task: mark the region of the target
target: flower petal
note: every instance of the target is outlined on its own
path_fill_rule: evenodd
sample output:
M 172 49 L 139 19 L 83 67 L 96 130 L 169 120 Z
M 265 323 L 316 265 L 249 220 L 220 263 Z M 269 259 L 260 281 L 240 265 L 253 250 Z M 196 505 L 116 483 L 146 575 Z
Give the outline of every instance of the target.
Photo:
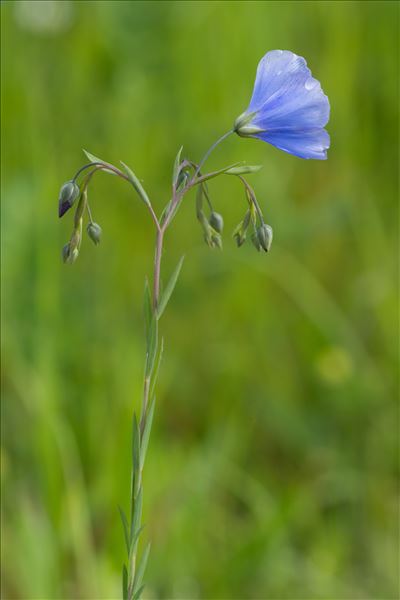
M 326 130 L 319 128 L 314 129 L 300 130 L 293 129 L 274 131 L 267 131 L 256 134 L 254 136 L 273 145 L 274 146 L 286 152 L 305 159 L 312 159 L 325 160 L 327 157 L 327 151 L 330 145 L 330 137 Z
M 257 112 L 251 124 L 266 130 L 286 128 L 302 129 L 324 127 L 329 119 L 330 108 L 328 98 L 323 92 L 319 82 L 313 78 L 304 58 L 298 56 L 292 52 L 275 50 L 268 53 L 261 60 L 258 66 L 256 80 L 252 98 L 247 113 Z

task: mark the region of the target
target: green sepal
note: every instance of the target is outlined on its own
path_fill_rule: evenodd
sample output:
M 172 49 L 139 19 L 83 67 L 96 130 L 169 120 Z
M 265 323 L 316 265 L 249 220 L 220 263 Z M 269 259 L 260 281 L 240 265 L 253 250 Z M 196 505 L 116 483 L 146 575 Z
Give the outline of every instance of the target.
M 91 162 L 97 163 L 101 163 L 105 165 L 109 165 L 110 164 L 103 160 L 90 153 L 84 149 L 82 150 L 90 161 Z M 118 175 L 113 171 L 108 169 L 104 169 L 104 171 L 113 175 Z
M 129 180 L 142 200 L 147 206 L 152 206 L 146 192 L 137 177 L 129 167 L 121 161 L 120 162 L 124 169 L 127 175 Z
M 179 276 L 182 266 L 184 259 L 184 254 L 179 261 L 169 280 L 161 297 L 157 309 L 157 319 L 160 319 L 164 311 L 173 292 Z
M 123 600 L 128 600 L 128 572 L 125 564 L 123 565 L 122 576 L 122 584 L 123 596 Z
M 140 454 L 140 470 L 142 470 L 144 465 L 148 444 L 152 425 L 154 413 L 155 403 L 155 398 L 154 396 L 150 403 L 143 432 L 141 441 Z
M 172 182 L 174 187 L 175 187 L 178 179 L 180 169 L 179 169 L 181 162 L 181 156 L 183 148 L 183 146 L 181 146 L 176 156 L 173 169 L 173 177 Z
M 151 546 L 151 543 L 148 543 L 143 553 L 138 567 L 136 571 L 133 586 L 134 598 L 136 593 L 143 589 L 142 582 L 146 567 Z

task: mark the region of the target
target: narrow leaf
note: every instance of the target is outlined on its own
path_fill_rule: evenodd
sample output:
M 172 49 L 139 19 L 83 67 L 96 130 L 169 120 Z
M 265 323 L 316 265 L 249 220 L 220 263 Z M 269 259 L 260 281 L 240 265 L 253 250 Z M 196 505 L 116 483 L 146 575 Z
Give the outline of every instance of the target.
M 141 533 L 145 527 L 145 525 L 142 525 L 134 534 L 131 538 L 131 545 L 129 555 L 130 559 L 133 551 L 134 551 L 139 539 L 139 537 Z
M 150 393 L 151 398 L 152 397 L 154 393 L 155 387 L 157 380 L 161 363 L 163 354 L 164 346 L 164 341 L 162 337 L 161 339 L 160 350 L 159 350 L 156 362 L 155 364 Z
M 132 540 L 140 527 L 141 518 L 142 514 L 142 487 L 140 487 L 137 496 L 134 500 L 134 506 L 132 524 L 131 534 Z
M 145 374 L 147 378 L 152 372 L 155 360 L 157 350 L 158 340 L 158 323 L 157 318 L 153 317 L 150 322 L 149 331 L 147 337 L 147 352 Z
M 143 310 L 144 314 L 145 326 L 146 335 L 148 335 L 151 321 L 152 319 L 153 313 L 151 296 L 148 279 L 146 277 L 145 284 L 144 297 Z
M 135 474 L 139 472 L 140 459 L 139 461 L 140 455 L 140 434 L 139 427 L 136 415 L 134 412 L 133 423 L 133 430 L 132 434 L 133 438 L 132 450 L 133 456 L 133 467 Z
M 122 578 L 123 596 L 123 600 L 128 600 L 128 573 L 125 564 L 123 565 Z
M 179 169 L 181 161 L 181 156 L 183 148 L 183 146 L 181 146 L 179 150 L 175 159 L 173 171 L 173 179 L 172 181 L 174 188 L 176 185 L 179 174 Z
M 140 469 L 142 470 L 144 465 L 148 444 L 152 425 L 154 413 L 155 403 L 155 398 L 154 396 L 152 400 L 151 400 L 147 415 L 145 426 L 143 432 L 141 443 L 140 454 Z
M 139 600 L 142 593 L 145 587 L 144 583 L 133 596 L 132 599 L 133 600 Z
M 83 151 L 89 160 L 90 162 L 99 163 L 103 163 L 104 165 L 108 165 L 111 164 L 101 159 L 90 153 L 84 149 L 83 150 Z M 116 174 L 113 170 L 105 169 L 104 170 L 104 171 L 113 175 L 117 175 Z
M 233 164 L 218 170 L 199 176 L 195 181 L 195 183 L 204 182 L 208 180 L 216 177 L 227 172 L 229 170 L 241 164 L 237 162 Z
M 136 593 L 141 589 L 143 578 L 147 564 L 149 554 L 151 545 L 150 542 L 146 547 L 143 553 L 138 567 L 135 576 L 134 580 L 133 589 L 134 594 Z
M 139 180 L 130 168 L 124 163 L 120 161 L 124 169 L 127 174 L 130 181 L 138 194 L 144 203 L 148 206 L 152 205 L 151 204 L 147 194 L 144 189 Z
M 182 256 L 177 265 L 177 266 L 172 274 L 168 283 L 160 299 L 159 304 L 157 308 L 157 319 L 161 319 L 160 318 L 166 307 L 175 287 L 178 278 L 181 270 L 184 259 L 184 256 Z
M 126 546 L 128 554 L 129 554 L 130 547 L 129 530 L 128 522 L 125 514 L 123 510 L 119 505 L 118 507 L 123 527 Z
M 257 172 L 262 168 L 262 165 L 241 165 L 243 166 L 238 166 L 232 167 L 225 171 L 225 174 L 236 175 L 241 175 L 250 173 Z

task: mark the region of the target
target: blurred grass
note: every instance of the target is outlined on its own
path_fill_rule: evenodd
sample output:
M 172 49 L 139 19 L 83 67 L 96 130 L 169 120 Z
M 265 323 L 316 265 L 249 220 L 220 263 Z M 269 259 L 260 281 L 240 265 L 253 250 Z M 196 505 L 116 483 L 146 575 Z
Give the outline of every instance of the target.
M 95 218 L 104 228 L 104 240 L 97 250 L 87 241 L 74 268 L 62 265 L 59 252 L 71 232 L 68 218 L 59 223 L 56 217 L 58 188 L 83 162 L 82 147 L 110 161 L 124 160 L 140 175 L 159 210 L 167 200 L 172 164 L 179 145 L 195 160 L 247 105 L 258 60 L 270 48 L 288 48 L 304 56 L 330 98 L 332 147 L 327 163 L 299 160 L 258 142 L 231 138 L 209 161 L 215 167 L 241 159 L 266 165 L 252 180 L 276 237 L 270 255 L 256 255 L 251 246 L 235 249 L 228 233 L 241 218 L 245 204 L 235 181 L 216 181 L 210 190 L 228 229 L 223 254 L 205 248 L 189 198 L 168 238 L 163 272 L 171 270 L 183 250 L 187 256 L 179 284 L 162 325 L 166 346 L 155 422 L 144 481 L 146 536 L 153 541 L 145 598 L 234 598 L 384 600 L 398 598 L 397 458 L 397 325 L 398 3 L 386 2 L 2 2 L 2 344 L 2 583 L 4 599 L 118 598 L 124 544 L 116 506 L 128 502 L 131 410 L 139 404 L 143 359 L 141 308 L 144 275 L 151 269 L 153 233 L 144 210 L 127 186 L 101 174 L 91 193 Z

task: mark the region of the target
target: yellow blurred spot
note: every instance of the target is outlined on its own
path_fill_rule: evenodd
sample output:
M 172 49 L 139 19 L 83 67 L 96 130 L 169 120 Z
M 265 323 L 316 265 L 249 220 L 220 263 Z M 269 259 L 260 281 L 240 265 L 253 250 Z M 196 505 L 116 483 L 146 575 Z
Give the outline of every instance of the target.
M 351 375 L 353 371 L 353 362 L 351 357 L 345 349 L 340 347 L 330 347 L 321 353 L 316 360 L 316 367 L 319 375 L 323 380 L 332 385 L 339 385 L 345 382 Z

